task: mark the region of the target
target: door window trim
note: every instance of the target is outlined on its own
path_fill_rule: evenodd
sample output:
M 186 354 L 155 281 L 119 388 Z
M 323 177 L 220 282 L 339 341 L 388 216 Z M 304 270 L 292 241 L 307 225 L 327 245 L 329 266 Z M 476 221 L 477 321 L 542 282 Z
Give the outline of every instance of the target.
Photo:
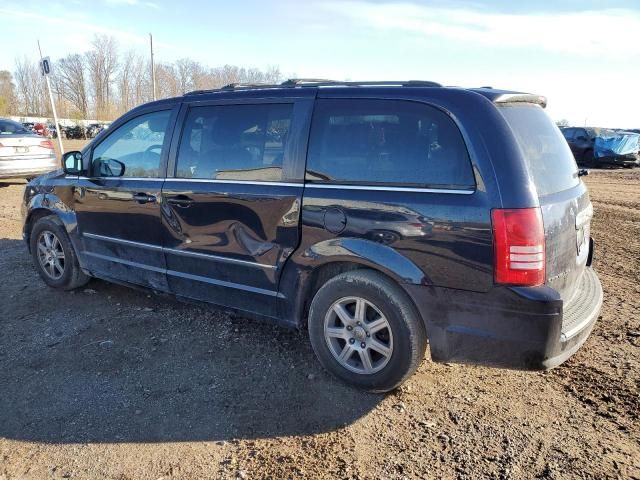
M 303 187 L 304 183 L 292 182 L 270 181 L 237 180 L 225 179 L 207 179 L 193 178 L 171 177 L 167 177 L 166 180 L 171 182 L 176 181 L 182 182 L 203 183 L 226 184 L 251 185 L 264 185 L 290 187 Z
M 477 189 L 441 188 L 429 188 L 405 186 L 407 187 L 380 184 L 382 185 L 361 184 L 363 185 L 332 183 L 323 183 L 305 182 L 305 188 L 332 189 L 360 190 L 371 191 L 409 192 L 424 193 L 442 193 L 447 194 L 470 195 L 475 193 Z

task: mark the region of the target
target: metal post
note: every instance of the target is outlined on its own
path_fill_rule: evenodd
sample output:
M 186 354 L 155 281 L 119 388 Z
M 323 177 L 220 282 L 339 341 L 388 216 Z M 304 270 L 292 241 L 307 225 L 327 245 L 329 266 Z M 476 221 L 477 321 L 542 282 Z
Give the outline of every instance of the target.
M 156 98 L 156 90 L 155 69 L 154 61 L 153 44 L 153 40 L 151 32 L 149 35 L 150 39 L 150 43 L 151 63 L 151 67 L 152 87 L 152 91 L 153 99 L 155 102 Z
M 49 75 L 44 75 L 48 92 L 49 97 L 51 104 L 52 112 L 54 117 L 54 121 L 56 128 L 57 137 L 61 154 L 61 156 L 64 155 L 64 148 L 62 143 L 61 132 L 58 120 L 57 113 L 53 96 L 50 84 Z M 41 63 L 43 58 L 43 57 L 39 40 L 37 40 Z

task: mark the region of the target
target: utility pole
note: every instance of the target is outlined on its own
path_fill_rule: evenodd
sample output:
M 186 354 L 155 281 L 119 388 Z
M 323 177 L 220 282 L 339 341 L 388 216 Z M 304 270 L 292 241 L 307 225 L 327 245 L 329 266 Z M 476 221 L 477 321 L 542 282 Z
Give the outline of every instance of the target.
M 156 89 L 155 68 L 154 62 L 153 41 L 152 35 L 153 34 L 149 33 L 150 41 L 151 64 L 152 89 L 153 100 L 156 101 Z
M 64 148 L 62 143 L 61 132 L 58 120 L 57 113 L 49 79 L 50 69 L 49 59 L 47 57 L 46 62 L 43 57 L 39 40 L 37 40 L 40 57 L 40 62 L 41 66 L 42 74 L 45 78 L 47 88 L 50 101 L 55 124 L 58 142 L 61 154 L 61 156 L 64 155 Z

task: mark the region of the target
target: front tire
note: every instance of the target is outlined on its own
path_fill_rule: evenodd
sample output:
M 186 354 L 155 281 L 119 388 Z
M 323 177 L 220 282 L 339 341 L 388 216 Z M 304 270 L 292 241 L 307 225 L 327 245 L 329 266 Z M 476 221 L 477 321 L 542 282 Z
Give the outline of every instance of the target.
M 385 392 L 395 389 L 414 373 L 424 356 L 427 340 L 424 326 L 410 299 L 400 287 L 385 276 L 371 270 L 359 270 L 343 273 L 333 278 L 320 288 L 313 299 L 309 313 L 309 334 L 312 346 L 321 364 L 331 373 L 348 384 L 372 392 Z
M 38 219 L 32 230 L 30 237 L 30 246 L 32 258 L 35 267 L 44 282 L 51 287 L 66 290 L 71 290 L 84 285 L 88 282 L 90 277 L 81 270 L 75 251 L 62 224 L 56 217 L 49 216 Z

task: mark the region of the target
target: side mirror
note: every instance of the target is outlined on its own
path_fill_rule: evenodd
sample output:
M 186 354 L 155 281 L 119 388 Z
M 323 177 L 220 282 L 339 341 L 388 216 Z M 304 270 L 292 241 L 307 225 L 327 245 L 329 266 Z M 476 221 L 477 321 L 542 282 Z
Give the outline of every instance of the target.
M 77 151 L 72 151 L 64 154 L 63 157 L 63 168 L 65 173 L 69 175 L 78 175 L 82 174 L 83 170 L 83 156 L 81 152 Z
M 94 159 L 94 176 L 107 177 L 120 177 L 124 175 L 125 171 L 125 164 L 121 161 L 109 158 L 102 159 L 98 159 L 96 162 Z

